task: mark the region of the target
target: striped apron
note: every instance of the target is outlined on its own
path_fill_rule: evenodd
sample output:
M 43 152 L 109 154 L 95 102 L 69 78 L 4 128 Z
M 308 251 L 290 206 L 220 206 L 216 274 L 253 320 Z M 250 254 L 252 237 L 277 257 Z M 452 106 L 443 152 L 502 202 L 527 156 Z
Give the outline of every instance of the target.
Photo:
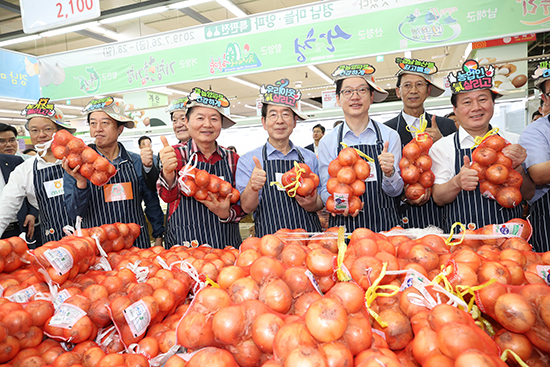
M 142 206 L 142 200 L 140 192 L 140 183 L 132 161 L 128 159 L 124 159 L 119 163 L 115 165 L 117 172 L 106 184 L 130 183 L 132 191 L 133 199 L 113 201 L 106 202 L 104 188 L 91 184 L 91 197 L 88 208 L 87 214 L 83 217 L 82 226 L 84 228 L 96 227 L 105 224 L 110 224 L 118 222 L 127 223 L 135 223 L 141 225 L 141 231 L 139 237 L 135 240 L 134 245 L 139 248 L 150 248 L 151 246 L 148 231 Z
M 377 157 L 382 153 L 384 141 L 382 139 L 380 130 L 376 122 L 371 120 L 376 132 L 377 140 L 374 145 L 359 144 L 361 145 L 352 146 L 374 159 L 375 163 L 377 177 L 377 181 L 371 181 L 365 182 L 366 186 L 365 192 L 360 199 L 364 203 L 364 207 L 355 218 L 350 216 L 346 217 L 339 215 L 329 217 L 329 227 L 336 226 L 345 226 L 347 232 L 351 232 L 357 228 L 368 228 L 375 232 L 387 231 L 398 224 L 398 216 L 395 204 L 395 199 L 387 195 L 382 188 L 382 183 L 383 173 L 381 169 Z M 343 124 L 339 126 L 338 138 L 338 142 L 342 142 L 343 136 Z M 338 153 L 342 150 L 342 145 L 338 144 Z
M 42 232 L 43 243 L 60 240 L 63 236 L 63 227 L 67 225 L 73 225 L 73 221 L 68 216 L 65 203 L 63 191 L 63 182 L 64 170 L 61 164 L 58 164 L 41 169 L 37 169 L 37 160 L 34 161 L 33 168 L 34 176 L 33 180 L 35 189 L 35 192 L 39 207 L 39 216 L 40 226 Z
M 529 220 L 533 228 L 533 234 L 530 240 L 535 252 L 545 252 L 550 251 L 550 191 L 548 191 L 529 207 L 530 213 Z
M 267 145 L 264 145 L 262 152 L 263 164 L 267 179 L 263 189 L 261 200 L 254 214 L 256 236 L 260 237 L 268 234 L 272 234 L 281 228 L 294 229 L 300 228 L 304 229 L 308 232 L 321 232 L 322 230 L 318 216 L 316 212 L 308 212 L 298 204 L 295 198 L 289 197 L 286 191 L 281 191 L 275 186 L 271 186 L 270 183 L 277 180 L 276 173 L 283 174 L 294 167 L 294 160 L 268 160 L 267 153 Z M 299 163 L 304 163 L 304 159 L 300 151 L 296 148 L 299 158 Z
M 180 245 L 184 242 L 198 241 L 200 245 L 207 244 L 215 248 L 222 249 L 227 246 L 233 246 L 238 248 L 242 241 L 239 230 L 238 223 L 224 223 L 220 222 L 219 217 L 208 209 L 205 205 L 201 203 L 194 198 L 181 195 L 181 198 L 178 206 L 168 220 L 167 225 L 165 239 L 165 247 L 169 248 L 175 245 Z M 225 152 L 222 151 L 223 159 L 213 164 L 202 162 L 197 163 L 196 168 L 201 169 L 218 176 L 231 183 L 234 188 L 235 184 L 233 175 L 228 164 Z
M 455 222 L 460 222 L 470 229 L 480 228 L 486 225 L 504 223 L 514 218 L 522 218 L 522 205 L 519 205 L 514 208 L 505 208 L 499 205 L 496 200 L 483 198 L 478 185 L 475 190 L 471 191 L 461 190 L 454 201 L 448 204 L 444 207 L 446 214 L 446 225 L 443 229 L 448 233 Z M 455 160 L 455 174 L 458 174 L 463 165 L 463 157 L 468 156 L 471 160 L 472 152 L 471 148 L 461 149 L 458 134 L 459 133 L 455 133 L 454 140 L 454 145 L 456 153 Z

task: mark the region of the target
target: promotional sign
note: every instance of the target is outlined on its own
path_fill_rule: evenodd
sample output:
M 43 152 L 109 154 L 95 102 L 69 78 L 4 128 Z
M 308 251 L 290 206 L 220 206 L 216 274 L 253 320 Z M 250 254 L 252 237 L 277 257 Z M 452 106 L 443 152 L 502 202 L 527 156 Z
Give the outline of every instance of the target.
M 0 49 L 0 96 L 18 99 L 37 101 L 40 97 L 40 84 L 38 73 L 39 69 L 37 60 L 33 57 Z
M 499 0 L 470 1 L 438 0 L 387 0 L 381 1 L 359 0 L 325 1 L 218 23 L 198 26 L 158 34 L 128 41 L 41 57 L 40 62 L 50 66 L 57 65 L 64 70 L 65 80 L 57 85 L 53 82 L 43 86 L 43 94 L 55 99 L 70 99 L 186 82 L 191 82 L 254 72 L 267 71 L 354 58 L 456 44 L 549 30 L 541 26 L 547 21 L 543 6 L 532 7 L 534 0 L 503 1 Z
M 528 73 L 527 68 L 527 60 L 509 63 L 507 62 L 503 63 L 502 61 L 506 60 L 527 58 L 527 49 L 528 43 L 524 42 L 501 46 L 478 49 L 475 54 L 475 58 L 478 60 L 480 65 L 492 64 L 495 68 L 494 85 L 497 89 L 505 91 L 527 90 Z
M 20 0 L 20 7 L 24 33 L 34 33 L 88 20 L 100 17 L 100 0 Z
M 472 49 L 479 49 L 489 47 L 501 46 L 511 44 L 525 42 L 536 41 L 536 33 L 532 33 L 518 36 L 501 38 L 496 39 L 492 40 L 482 41 L 472 43 Z
M 330 90 L 328 91 L 322 91 L 322 104 L 323 110 L 339 108 L 337 104 L 336 98 L 336 94 L 335 90 Z

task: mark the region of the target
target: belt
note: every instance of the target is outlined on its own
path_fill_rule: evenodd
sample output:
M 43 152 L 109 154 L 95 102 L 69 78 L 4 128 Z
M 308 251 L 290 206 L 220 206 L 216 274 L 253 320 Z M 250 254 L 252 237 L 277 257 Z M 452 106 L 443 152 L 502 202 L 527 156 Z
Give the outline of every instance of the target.
M 14 222 L 10 223 L 6 228 L 5 231 L 10 231 L 14 230 L 19 229 L 19 222 Z

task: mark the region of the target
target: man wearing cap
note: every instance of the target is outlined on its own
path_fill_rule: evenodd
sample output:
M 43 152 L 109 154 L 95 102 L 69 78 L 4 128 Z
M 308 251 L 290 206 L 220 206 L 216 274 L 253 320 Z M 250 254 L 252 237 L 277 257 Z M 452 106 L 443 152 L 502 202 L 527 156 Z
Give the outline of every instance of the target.
M 135 246 L 141 248 L 150 248 L 150 242 L 142 206 L 142 199 L 146 206 L 145 211 L 153 229 L 153 238 L 161 238 L 164 231 L 162 211 L 160 207 L 158 196 L 147 188 L 142 176 L 142 164 L 139 155 L 128 151 L 118 142 L 118 138 L 125 128 L 135 128 L 135 122 L 124 114 L 124 106 L 110 97 L 91 100 L 82 112 L 87 112 L 87 118 L 90 128 L 90 136 L 95 139 L 95 144 L 89 144 L 92 148 L 110 161 L 116 167 L 116 174 L 102 187 L 96 186 L 92 184 L 78 172 L 79 166 L 72 170 L 64 159 L 63 167 L 66 171 L 65 178 L 67 185 L 65 192 L 65 200 L 70 218 L 83 217 L 82 224 L 84 228 L 88 228 L 118 222 L 139 224 L 142 228 L 140 235 L 135 242 Z M 124 190 L 124 195 L 109 195 L 116 190 Z
M 26 198 L 31 205 L 39 210 L 38 216 L 42 233 L 40 233 L 43 242 L 54 241 L 61 239 L 64 226 L 73 224 L 67 213 L 63 194 L 64 190 L 63 169 L 60 161 L 55 158 L 49 146 L 55 132 L 61 129 L 74 133 L 76 129 L 65 123 L 63 113 L 54 104 L 49 102 L 49 98 L 41 98 L 37 103 L 28 105 L 21 113 L 27 120 L 25 126 L 29 133 L 32 143 L 41 154 L 25 161 L 14 169 L 2 193 L 0 209 L 0 233 L 4 232 L 20 208 Z M 29 244 L 32 248 L 38 244 Z
M 396 58 L 396 62 L 400 69 L 397 74 L 396 94 L 403 102 L 403 109 L 398 116 L 384 123 L 398 132 L 400 136 L 402 147 L 411 141 L 420 127 L 420 119 L 423 115 L 427 122 L 427 127 L 424 132 L 428 133 L 434 142 L 447 135 L 456 132 L 456 126 L 452 120 L 427 113 L 424 108 L 424 102 L 428 96 L 435 97 L 440 96 L 445 90 L 434 82 L 433 76 L 437 71 L 436 63 L 420 60 L 401 58 Z M 425 195 L 414 201 L 407 200 L 403 194 L 398 203 L 398 211 L 402 228 L 425 228 L 431 225 L 438 227 L 442 227 L 442 209 L 433 203 L 431 196 L 431 189 L 426 189 Z
M 534 195 L 529 201 L 530 221 L 533 227 L 533 235 L 530 242 L 534 247 L 534 251 L 539 252 L 543 252 L 550 251 L 550 127 L 549 116 L 547 115 L 534 121 L 525 128 L 519 138 L 519 144 L 527 150 L 527 157 L 523 165 L 536 186 L 536 190 Z M 541 97 L 545 105 L 550 104 L 550 69 L 547 61 L 539 64 L 533 76 L 535 80 L 535 87 L 539 88 L 541 92 Z
M 268 138 L 265 144 L 245 154 L 239 161 L 237 168 L 237 188 L 241 194 L 241 207 L 247 213 L 254 213 L 254 217 L 256 236 L 260 237 L 266 234 L 272 234 L 282 228 L 295 229 L 299 228 L 304 229 L 308 232 L 320 232 L 322 228 L 316 212 L 324 207 L 316 189 L 312 196 L 304 197 L 297 195 L 293 198 L 288 196 L 286 190 L 276 185 L 270 185 L 273 181 L 281 182 L 280 177 L 287 171 L 294 167 L 294 162 L 305 163 L 314 173 L 318 175 L 318 164 L 315 154 L 309 150 L 294 145 L 290 138 L 298 120 L 302 121 L 306 118 L 298 111 L 296 107 L 301 97 L 301 92 L 289 87 L 289 79 L 282 79 L 271 85 L 262 85 L 260 92 L 262 99 L 262 116 L 261 120 L 264 128 L 268 133 Z
M 489 224 L 500 224 L 514 218 L 522 218 L 522 206 L 518 204 L 515 208 L 508 209 L 500 206 L 496 200 L 483 198 L 478 185 L 479 181 L 477 171 L 471 168 L 472 149 L 475 145 L 475 138 L 485 136 L 491 129 L 490 122 L 494 111 L 495 99 L 501 96 L 493 86 L 494 69 L 492 65 L 487 68 L 478 64 L 476 60 L 466 60 L 461 71 L 449 74 L 452 92 L 451 102 L 460 126 L 457 132 L 441 139 L 433 145 L 429 153 L 433 161 L 432 170 L 436 178 L 432 193 L 435 203 L 444 207 L 446 222 L 442 229 L 449 231 L 453 223 L 460 222 L 466 225 L 470 229 L 480 228 Z M 521 163 L 526 159 L 526 150 L 517 144 L 510 144 L 502 150 L 503 154 L 512 160 L 512 167 L 525 176 Z
M 199 244 L 207 244 L 217 248 L 228 246 L 240 246 L 241 240 L 238 223 L 242 215 L 240 205 L 230 203 L 232 193 L 224 199 L 219 199 L 210 193 L 202 200 L 182 195 L 182 191 L 186 175 L 182 176 L 181 170 L 189 163 L 188 168 L 192 165 L 211 174 L 218 176 L 235 187 L 235 178 L 236 166 L 239 159 L 238 155 L 218 145 L 217 140 L 222 128 L 229 128 L 235 124 L 223 109 L 229 107 L 229 100 L 219 93 L 195 87 L 189 96 L 186 108 L 186 117 L 184 123 L 187 126 L 190 138 L 187 142 L 170 146 L 165 137 L 161 137 L 164 146 L 159 153 L 162 169 L 157 185 L 160 197 L 168 204 L 170 209 L 165 238 L 165 245 L 169 247 L 197 240 Z
M 375 160 L 371 165 L 371 175 L 366 181 L 366 190 L 360 199 L 363 203 L 363 209 L 351 214 L 344 211 L 344 215 L 331 216 L 329 226 L 335 226 L 344 225 L 349 233 L 359 227 L 368 228 L 376 232 L 389 230 L 398 224 L 398 217 L 394 198 L 403 191 L 403 181 L 400 177 L 398 163 L 401 158 L 401 143 L 397 132 L 383 124 L 373 121 L 369 116 L 370 105 L 374 102 L 381 102 L 387 97 L 388 93 L 376 84 L 372 75 L 375 70 L 371 65 L 366 64 L 340 65 L 332 75 L 336 85 L 337 104 L 342 108 L 346 121 L 330 132 L 321 140 L 319 148 L 319 166 L 321 182 L 321 197 L 325 203 L 330 195 L 326 189 L 326 185 L 329 178 L 328 169 L 330 162 L 336 158 L 343 147 L 341 143 L 359 150 Z
M 140 144 L 140 155 L 143 165 L 143 176 L 149 189 L 155 192 L 157 191 L 156 185 L 160 172 L 160 158 L 158 155 L 154 157 L 150 140 L 148 144 L 146 141 L 142 147 Z M 185 96 L 172 101 L 166 110 L 170 115 L 173 125 L 173 129 L 176 137 L 180 143 L 184 143 L 189 140 L 190 136 L 185 121 L 185 114 L 186 110 L 187 96 Z

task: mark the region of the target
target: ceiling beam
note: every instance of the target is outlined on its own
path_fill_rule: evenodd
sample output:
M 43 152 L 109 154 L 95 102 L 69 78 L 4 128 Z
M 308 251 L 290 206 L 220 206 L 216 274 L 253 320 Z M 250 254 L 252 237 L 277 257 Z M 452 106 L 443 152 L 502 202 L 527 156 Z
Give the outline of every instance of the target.
M 98 34 L 88 30 L 81 30 L 76 32 L 74 33 L 76 33 L 86 37 L 95 39 L 102 42 L 107 43 L 116 42 L 117 40 L 111 38 L 103 35 Z
M 184 9 L 179 9 L 179 11 L 195 20 L 200 23 L 202 24 L 211 23 L 212 21 L 206 17 L 197 12 L 190 8 L 182 8 Z
M 19 14 L 21 14 L 20 7 L 14 4 L 8 2 L 4 0 L 0 0 L 0 8 L 13 12 Z

